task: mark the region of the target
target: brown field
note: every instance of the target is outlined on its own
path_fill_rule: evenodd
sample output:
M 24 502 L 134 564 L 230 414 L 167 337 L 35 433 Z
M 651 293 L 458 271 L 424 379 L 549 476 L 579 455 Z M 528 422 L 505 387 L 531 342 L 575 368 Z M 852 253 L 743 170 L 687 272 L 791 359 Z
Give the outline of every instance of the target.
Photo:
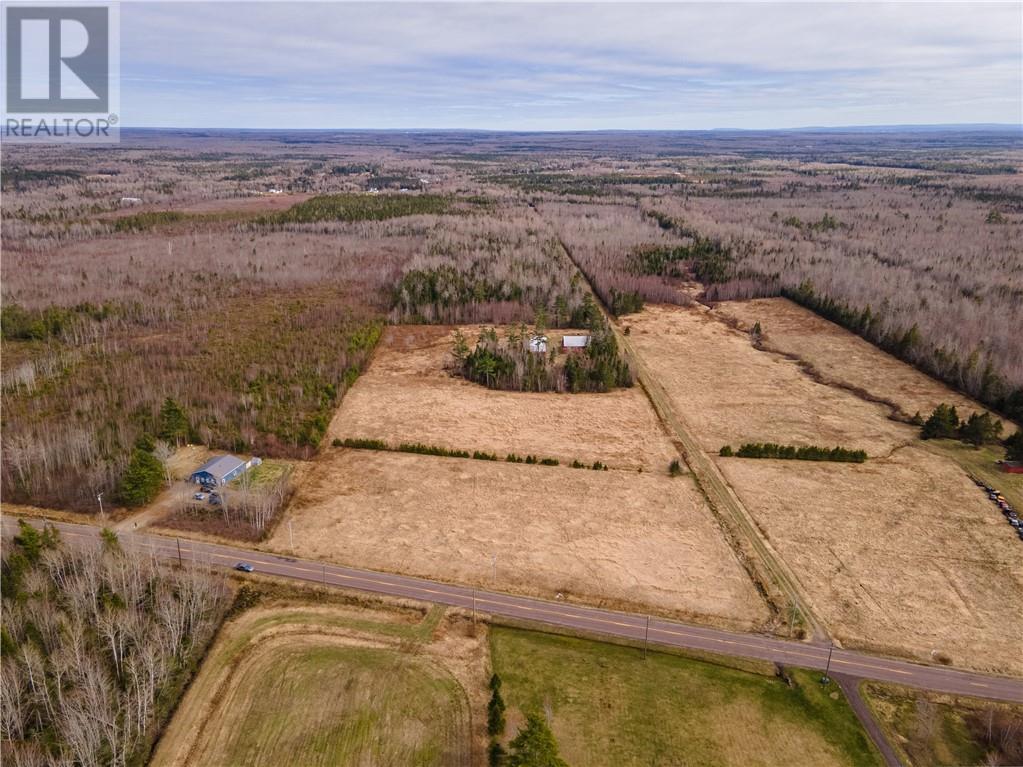
M 665 614 L 696 618 L 727 626 L 748 627 L 763 624 L 768 614 L 753 585 L 726 544 L 711 515 L 688 477 L 522 465 L 383 452 L 328 449 L 307 476 L 268 546 L 289 553 L 289 527 L 294 531 L 295 555 L 554 598 L 558 592 L 583 601 L 620 606 L 646 606 Z
M 861 465 L 737 459 L 717 459 L 724 473 L 775 548 L 797 572 L 804 593 L 837 639 L 843 643 L 933 661 L 943 656 L 956 665 L 983 670 L 1023 674 L 1018 638 L 1023 635 L 1023 545 L 980 490 L 951 461 L 914 446 L 897 451 L 889 458 L 873 460 Z
M 590 464 L 598 460 L 612 467 L 665 472 L 670 461 L 678 456 L 639 387 L 600 394 L 529 393 L 497 391 L 454 377 L 446 368 L 450 358 L 453 328 L 445 326 L 389 326 L 368 369 L 345 398 L 328 431 L 327 439 L 352 437 L 380 439 L 394 446 L 402 442 L 417 442 L 454 449 L 491 451 L 503 459 L 509 452 L 556 458 L 565 463 L 577 460 Z M 462 328 L 470 343 L 475 341 L 479 328 Z M 549 333 L 552 345 L 560 342 L 560 333 Z
M 764 334 L 764 347 L 791 355 L 809 364 L 828 381 L 835 381 L 865 393 L 867 397 L 892 403 L 907 418 L 918 412 L 926 416 L 941 402 L 957 406 L 961 416 L 988 410 L 984 406 L 897 359 L 845 329 L 784 298 L 771 298 L 746 301 L 724 302 L 715 307 L 715 313 L 740 321 L 742 329 L 750 329 L 759 320 Z
M 714 452 L 727 443 L 735 447 L 745 442 L 771 442 L 801 445 L 839 446 L 866 450 L 870 456 L 884 455 L 913 439 L 917 430 L 888 418 L 888 407 L 862 400 L 853 393 L 812 380 L 793 360 L 754 348 L 747 334 L 730 327 L 704 307 L 651 306 L 627 318 L 632 344 L 652 373 L 666 389 L 704 449 Z

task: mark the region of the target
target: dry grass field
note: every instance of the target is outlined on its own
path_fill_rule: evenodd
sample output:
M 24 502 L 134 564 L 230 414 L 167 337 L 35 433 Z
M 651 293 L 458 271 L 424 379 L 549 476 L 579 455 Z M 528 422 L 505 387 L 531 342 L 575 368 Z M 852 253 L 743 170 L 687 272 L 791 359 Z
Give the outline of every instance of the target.
M 749 330 L 759 321 L 764 335 L 763 344 L 766 348 L 797 357 L 810 365 L 828 382 L 838 382 L 864 393 L 869 397 L 890 403 L 898 408 L 903 416 L 910 417 L 918 411 L 926 417 L 940 402 L 955 405 L 962 416 L 974 412 L 985 412 L 987 408 L 888 354 L 847 330 L 784 298 L 771 298 L 746 301 L 724 302 L 715 307 L 715 313 L 737 320 L 743 329 Z
M 1023 675 L 1018 637 L 1023 636 L 1023 560 L 1020 541 L 983 494 L 955 464 L 928 451 L 910 446 L 888 457 L 857 465 L 764 460 L 718 459 L 724 473 L 775 548 L 797 572 L 804 593 L 837 639 L 848 645 L 908 655 L 928 662 L 943 656 L 958 666 Z
M 748 442 L 771 442 L 801 445 L 839 446 L 867 451 L 870 456 L 884 455 L 914 438 L 917 430 L 888 418 L 888 407 L 865 401 L 850 392 L 814 381 L 792 360 L 754 348 L 748 334 L 730 327 L 703 306 L 689 307 L 650 306 L 625 320 L 634 348 L 673 399 L 677 407 L 706 451 L 716 452 L 724 444 L 735 446 Z
M 328 431 L 327 439 L 352 437 L 380 439 L 395 446 L 402 442 L 417 442 L 454 449 L 491 451 L 502 458 L 510 452 L 556 458 L 565 463 L 577 460 L 590 464 L 597 460 L 612 467 L 664 472 L 677 454 L 639 387 L 598 394 L 523 393 L 491 390 L 452 375 L 445 369 L 451 358 L 453 328 L 445 326 L 389 326 L 367 370 L 345 398 Z M 470 343 L 476 342 L 477 326 L 462 328 Z M 560 333 L 548 333 L 552 344 L 560 343 Z
M 688 477 L 536 466 L 370 451 L 330 449 L 310 467 L 269 547 L 289 553 L 289 527 L 293 531 L 297 555 L 358 566 L 442 579 L 552 598 L 558 591 L 573 599 L 617 606 L 641 606 L 663 613 L 737 627 L 758 626 L 767 619 L 767 610 Z
M 487 660 L 486 643 L 443 625 L 439 607 L 425 616 L 419 611 L 334 605 L 321 607 L 277 602 L 249 610 L 227 623 L 160 742 L 151 764 L 155 767 L 192 764 L 301 765 L 369 764 L 434 765 L 467 765 L 473 762 L 471 750 L 482 751 L 482 725 L 472 726 L 474 720 L 482 721 Z

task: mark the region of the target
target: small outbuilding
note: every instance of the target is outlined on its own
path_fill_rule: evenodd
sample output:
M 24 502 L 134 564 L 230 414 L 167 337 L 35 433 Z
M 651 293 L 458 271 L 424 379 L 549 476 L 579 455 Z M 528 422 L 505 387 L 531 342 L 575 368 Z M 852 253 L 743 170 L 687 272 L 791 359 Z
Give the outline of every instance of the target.
M 587 335 L 565 335 L 562 340 L 562 349 L 566 352 L 576 352 L 585 349 L 588 345 L 591 337 Z
M 232 455 L 225 455 L 211 458 L 190 475 L 190 481 L 195 484 L 212 485 L 226 485 L 252 467 L 262 463 L 261 459 L 255 458 L 247 461 Z
M 1019 474 L 1023 474 L 1023 462 L 1015 461 L 1003 461 L 1001 464 L 1002 471 L 1006 473 Z
M 534 335 L 528 339 L 528 350 L 533 353 L 546 353 L 548 350 L 548 338 L 544 335 Z

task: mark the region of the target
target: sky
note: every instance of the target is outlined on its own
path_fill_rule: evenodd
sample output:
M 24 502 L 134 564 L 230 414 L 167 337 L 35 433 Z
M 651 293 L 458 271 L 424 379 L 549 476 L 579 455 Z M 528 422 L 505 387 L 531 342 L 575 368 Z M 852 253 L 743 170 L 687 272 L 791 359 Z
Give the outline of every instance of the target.
M 755 129 L 824 126 L 1023 122 L 1023 2 L 998 3 L 772 2 L 720 3 L 375 3 L 317 2 L 121 3 L 121 125 L 155 127 L 560 130 L 650 130 Z

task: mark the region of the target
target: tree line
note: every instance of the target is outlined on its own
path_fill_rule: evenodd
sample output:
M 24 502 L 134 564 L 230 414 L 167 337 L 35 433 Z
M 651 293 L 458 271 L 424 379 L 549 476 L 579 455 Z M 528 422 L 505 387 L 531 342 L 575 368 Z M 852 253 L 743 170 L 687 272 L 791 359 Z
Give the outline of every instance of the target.
M 745 443 L 735 451 L 729 446 L 723 446 L 718 453 L 723 457 L 759 458 L 772 459 L 863 463 L 867 458 L 867 451 L 850 449 L 837 446 L 832 448 L 816 446 L 801 446 L 785 445 L 774 443 Z

